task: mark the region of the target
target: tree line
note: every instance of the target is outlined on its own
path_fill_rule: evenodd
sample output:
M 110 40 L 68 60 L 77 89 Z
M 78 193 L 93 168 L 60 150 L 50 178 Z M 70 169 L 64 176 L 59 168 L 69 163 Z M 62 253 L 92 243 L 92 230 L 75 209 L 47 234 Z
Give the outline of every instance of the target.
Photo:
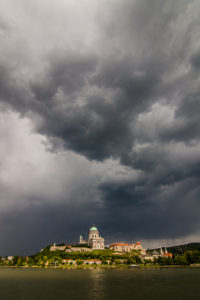
M 149 261 L 141 258 L 138 252 L 126 253 L 119 255 L 114 254 L 112 250 L 97 250 L 89 252 L 67 252 L 59 250 L 54 251 L 50 251 L 49 246 L 41 251 L 33 255 L 25 257 L 26 256 L 16 256 L 10 257 L 0 258 L 0 265 L 3 266 L 29 266 L 27 267 L 38 266 L 42 267 L 49 266 L 58 266 L 64 264 L 64 260 L 68 260 L 75 261 L 79 265 L 88 260 L 98 260 L 102 262 L 102 264 L 129 264 L 143 264 L 145 265 L 150 264 L 163 266 L 166 265 L 183 265 L 200 264 L 200 250 L 187 251 L 181 255 L 173 255 L 173 258 L 167 257 L 162 257 L 154 258 L 154 261 Z

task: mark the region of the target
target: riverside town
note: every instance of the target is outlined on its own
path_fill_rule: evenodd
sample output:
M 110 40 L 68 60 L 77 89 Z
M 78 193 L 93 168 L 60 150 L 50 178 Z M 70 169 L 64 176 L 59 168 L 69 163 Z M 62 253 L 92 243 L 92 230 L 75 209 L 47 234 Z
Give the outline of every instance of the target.
M 171 247 L 163 247 L 156 249 L 149 249 L 145 250 L 142 246 L 140 242 L 130 243 L 132 244 L 117 242 L 105 247 L 105 241 L 103 237 L 101 237 L 99 231 L 96 226 L 92 226 L 89 231 L 88 239 L 84 239 L 80 234 L 79 243 L 71 245 L 63 243 L 50 245 L 41 250 L 36 254 L 28 256 L 7 256 L 3 258 L 0 258 L 0 266 L 21 267 L 46 267 L 76 268 L 99 267 L 104 268 L 127 267 L 169 266 L 184 265 L 198 266 L 200 262 L 200 244 L 196 243 Z

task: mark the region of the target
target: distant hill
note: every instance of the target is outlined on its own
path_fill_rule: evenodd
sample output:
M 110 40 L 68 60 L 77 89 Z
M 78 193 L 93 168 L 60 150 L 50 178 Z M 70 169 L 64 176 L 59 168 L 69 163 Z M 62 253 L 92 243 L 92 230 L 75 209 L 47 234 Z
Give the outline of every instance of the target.
M 200 250 L 200 243 L 187 243 L 189 244 L 179 245 L 175 246 L 167 247 L 167 251 L 175 255 L 179 254 L 183 254 L 185 252 L 189 250 Z M 161 248 L 157 248 L 155 249 L 151 249 L 148 251 L 152 252 L 155 251 L 159 251 L 160 249 Z

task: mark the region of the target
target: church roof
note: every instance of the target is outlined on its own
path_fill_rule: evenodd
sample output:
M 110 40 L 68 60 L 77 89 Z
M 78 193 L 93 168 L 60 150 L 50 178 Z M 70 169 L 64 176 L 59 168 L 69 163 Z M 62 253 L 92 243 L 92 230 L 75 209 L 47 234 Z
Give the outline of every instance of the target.
M 93 225 L 90 229 L 90 231 L 98 231 L 98 229 L 94 226 Z

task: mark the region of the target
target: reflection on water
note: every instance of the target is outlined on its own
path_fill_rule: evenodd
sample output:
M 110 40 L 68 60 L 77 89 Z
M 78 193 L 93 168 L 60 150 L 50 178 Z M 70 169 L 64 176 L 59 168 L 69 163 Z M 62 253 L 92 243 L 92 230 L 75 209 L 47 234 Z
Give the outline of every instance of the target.
M 100 269 L 95 269 L 97 270 L 91 270 L 90 274 L 89 275 L 92 281 L 91 288 L 88 294 L 88 299 L 93 299 L 100 300 L 105 299 L 106 295 L 105 294 L 105 271 Z
M 105 270 L 101 269 L 79 270 L 60 270 L 44 269 L 40 270 L 36 269 L 10 269 L 0 268 L 0 299 L 5 300 L 37 300 L 66 299 L 107 300 L 118 299 L 135 300 L 139 299 L 146 300 L 162 300 L 169 299 L 171 300 L 198 299 L 200 292 L 200 269 L 186 268 L 146 269 L 125 269 Z

